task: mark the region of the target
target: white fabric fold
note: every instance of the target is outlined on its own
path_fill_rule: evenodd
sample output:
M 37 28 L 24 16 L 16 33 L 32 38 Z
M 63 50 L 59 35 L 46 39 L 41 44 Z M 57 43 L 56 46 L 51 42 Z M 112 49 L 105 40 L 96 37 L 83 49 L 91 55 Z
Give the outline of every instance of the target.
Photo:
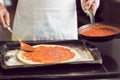
M 28 0 L 19 0 L 18 3 L 17 9 L 14 21 L 14 25 L 13 28 L 14 34 L 16 34 L 23 40 L 73 40 L 78 39 L 77 25 L 77 21 L 76 4 L 76 0 Z M 14 36 L 14 35 L 12 36 L 13 40 L 16 40 Z

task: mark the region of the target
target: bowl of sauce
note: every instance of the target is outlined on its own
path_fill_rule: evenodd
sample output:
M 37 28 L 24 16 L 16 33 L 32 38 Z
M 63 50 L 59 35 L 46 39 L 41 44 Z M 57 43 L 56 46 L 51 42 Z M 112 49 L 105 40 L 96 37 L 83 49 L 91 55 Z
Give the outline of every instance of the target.
M 118 27 L 106 24 L 99 23 L 95 23 L 93 24 L 89 24 L 79 27 L 79 32 L 78 30 L 79 36 L 80 37 L 86 40 L 90 41 L 99 42 L 108 41 L 113 39 L 119 35 L 120 35 L 120 28 Z

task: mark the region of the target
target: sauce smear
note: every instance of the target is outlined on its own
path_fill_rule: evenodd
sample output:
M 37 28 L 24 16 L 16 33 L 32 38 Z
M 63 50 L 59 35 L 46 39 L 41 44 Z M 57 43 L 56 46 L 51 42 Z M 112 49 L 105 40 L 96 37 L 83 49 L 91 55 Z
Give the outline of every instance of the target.
M 38 48 L 37 46 L 33 52 L 24 52 L 23 55 L 24 56 L 28 59 L 26 60 L 32 60 L 34 62 L 47 63 L 45 64 L 50 63 L 56 63 L 64 61 L 71 59 L 75 56 L 74 52 L 73 52 L 68 48 L 66 48 L 58 46 L 39 46 Z

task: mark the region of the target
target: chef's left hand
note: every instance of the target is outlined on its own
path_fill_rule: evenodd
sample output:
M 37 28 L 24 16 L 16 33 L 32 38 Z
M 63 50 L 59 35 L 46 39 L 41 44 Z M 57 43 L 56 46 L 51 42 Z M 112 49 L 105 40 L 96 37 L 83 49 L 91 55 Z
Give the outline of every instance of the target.
M 3 25 L 1 26 L 4 30 L 7 26 L 8 25 L 10 24 L 10 18 L 9 13 L 3 4 L 0 3 L 0 25 Z
M 87 11 L 91 8 L 93 12 L 94 16 L 95 15 L 100 3 L 100 0 L 81 0 L 81 5 L 84 12 L 88 15 L 89 15 L 89 11 Z

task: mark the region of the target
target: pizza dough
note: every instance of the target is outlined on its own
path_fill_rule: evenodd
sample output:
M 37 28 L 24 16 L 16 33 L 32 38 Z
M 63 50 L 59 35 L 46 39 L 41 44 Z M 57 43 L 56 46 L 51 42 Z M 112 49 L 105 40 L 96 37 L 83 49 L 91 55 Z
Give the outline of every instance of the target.
M 39 46 L 34 46 L 35 50 L 36 51 L 30 52 L 26 52 L 22 51 L 17 54 L 17 58 L 22 62 L 26 64 L 43 64 L 58 63 L 65 62 L 74 61 L 78 59 L 79 57 L 78 53 L 74 50 L 68 47 L 57 45 L 37 45 Z
M 33 46 L 34 48 L 41 47 L 42 47 L 40 51 L 38 50 L 40 49 L 36 49 L 36 51 L 32 53 L 30 52 L 28 52 L 28 53 L 21 50 L 14 49 L 12 50 L 7 51 L 4 57 L 5 63 L 8 66 L 14 66 L 23 65 L 38 64 L 54 64 L 58 63 L 56 64 L 65 63 L 73 63 L 74 65 L 74 61 L 76 64 L 76 62 L 81 63 L 81 62 L 83 63 L 87 61 L 94 61 L 94 58 L 90 51 L 83 50 L 82 47 L 83 46 L 77 45 L 59 45 L 45 44 L 42 44 Z M 37 51 L 40 52 L 42 52 L 42 54 L 36 53 Z M 33 56 L 34 59 L 29 59 L 33 57 L 30 56 Z M 24 55 L 27 54 L 27 57 Z M 28 57 L 29 55 L 30 57 Z M 45 47 L 47 48 L 44 48 Z

